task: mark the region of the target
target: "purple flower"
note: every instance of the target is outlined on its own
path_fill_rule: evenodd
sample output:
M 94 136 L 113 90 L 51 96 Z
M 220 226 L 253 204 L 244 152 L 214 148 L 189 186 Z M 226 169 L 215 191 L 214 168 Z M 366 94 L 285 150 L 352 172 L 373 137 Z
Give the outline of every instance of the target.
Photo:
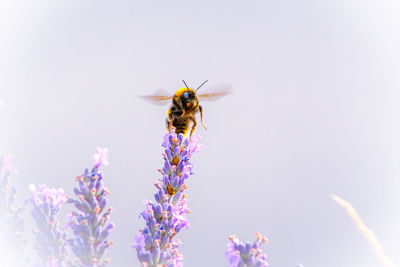
M 66 241 L 67 237 L 66 232 L 60 229 L 59 222 L 56 218 L 64 203 L 68 202 L 68 198 L 64 195 L 64 191 L 62 189 L 58 189 L 51 188 L 43 184 L 38 186 L 30 185 L 30 190 L 33 192 L 28 200 L 33 206 L 32 215 L 38 228 L 36 232 L 36 245 L 35 247 L 44 266 L 66 266 L 66 262 L 67 251 L 66 247 L 67 243 Z
M 159 170 L 162 175 L 155 185 L 158 190 L 154 195 L 155 201 L 145 200 L 145 210 L 141 212 L 140 216 L 145 220 L 146 226 L 135 236 L 135 240 L 131 247 L 136 249 L 138 259 L 143 266 L 156 266 L 169 267 L 176 266 L 178 267 L 183 265 L 183 255 L 179 253 L 179 249 L 180 241 L 174 237 L 181 229 L 188 228 L 189 224 L 186 215 L 189 211 L 186 202 L 186 197 L 183 193 L 187 187 L 185 182 L 192 173 L 192 165 L 190 161 L 191 156 L 203 147 L 196 142 L 201 138 L 197 134 L 190 141 L 181 134 L 178 135 L 173 131 L 164 135 L 164 140 L 162 145 L 165 149 L 163 154 L 164 160 L 163 170 Z
M 108 154 L 107 149 L 97 148 L 96 153 L 93 157 L 95 164 L 90 173 L 87 168 L 82 175 L 77 177 L 78 185 L 74 190 L 77 199 L 69 199 L 69 203 L 74 204 L 77 210 L 69 215 L 70 219 L 69 226 L 72 230 L 75 237 L 69 240 L 73 252 L 78 260 L 78 266 L 104 266 L 110 261 L 107 259 L 101 262 L 101 258 L 105 253 L 107 249 L 113 242 L 107 239 L 108 235 L 114 227 L 114 223 L 109 223 L 109 219 L 111 212 L 111 208 L 106 209 L 107 203 L 107 197 L 110 193 L 108 189 L 104 186 L 103 179 L 103 174 L 99 169 L 102 163 L 108 164 L 107 160 Z
M 263 254 L 260 248 L 261 244 L 267 242 L 268 240 L 267 238 L 258 233 L 256 233 L 257 240 L 253 243 L 247 242 L 244 244 L 240 241 L 236 235 L 229 236 L 230 243 L 228 243 L 226 254 L 226 257 L 229 263 L 229 267 L 237 267 L 241 266 L 246 267 L 268 267 L 267 259 L 267 255 Z
M 1 178 L 1 181 L 5 181 L 8 182 L 8 180 L 5 180 L 11 173 L 13 170 L 16 174 L 18 172 L 15 168 L 11 162 L 11 161 L 13 158 L 13 156 L 5 154 L 3 155 L 2 156 L 2 166 L 0 174 Z
M 16 194 L 17 190 L 13 185 L 9 183 L 9 176 L 13 170 L 15 173 L 16 171 L 11 162 L 12 156 L 3 154 L 0 158 L 0 251 L 3 252 L 2 262 L 7 262 L 11 265 L 25 264 L 26 257 L 24 257 L 24 248 L 26 242 L 22 235 L 24 228 L 24 222 L 22 218 L 23 206 L 17 206 L 15 203 Z
M 97 168 L 102 164 L 107 165 L 108 165 L 108 150 L 107 148 L 103 148 L 97 147 L 96 150 L 96 152 L 92 158 L 94 161 L 96 169 Z

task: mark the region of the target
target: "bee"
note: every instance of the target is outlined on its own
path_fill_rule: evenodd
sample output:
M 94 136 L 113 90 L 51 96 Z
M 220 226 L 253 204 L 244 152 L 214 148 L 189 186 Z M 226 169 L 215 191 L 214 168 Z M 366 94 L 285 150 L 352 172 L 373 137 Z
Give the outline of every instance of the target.
M 211 93 L 197 94 L 197 92 L 208 80 L 204 81 L 196 90 L 191 89 L 183 79 L 182 81 L 186 87 L 178 89 L 172 97 L 163 91 L 156 92 L 156 94 L 141 97 L 156 104 L 164 104 L 171 100 L 172 100 L 172 106 L 167 110 L 166 127 L 169 132 L 174 128 L 177 134 L 182 133 L 185 135 L 190 131 L 189 137 L 191 138 L 197 126 L 197 123 L 195 115 L 199 112 L 203 128 L 207 130 L 207 128 L 204 123 L 203 116 L 203 108 L 199 103 L 199 99 L 204 100 L 215 100 L 229 93 L 230 93 L 230 87 L 226 86 L 218 89 Z

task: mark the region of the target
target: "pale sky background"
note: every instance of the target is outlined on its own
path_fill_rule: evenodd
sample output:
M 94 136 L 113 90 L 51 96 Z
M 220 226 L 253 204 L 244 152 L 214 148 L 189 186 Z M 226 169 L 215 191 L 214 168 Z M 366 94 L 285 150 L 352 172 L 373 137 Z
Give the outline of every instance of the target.
M 154 182 L 159 176 L 157 169 L 162 167 L 161 145 L 167 107 L 154 106 L 136 97 L 163 88 L 173 92 L 182 86 L 181 78 L 195 87 L 206 79 L 210 81 L 202 90 L 212 90 L 213 86 L 224 83 L 232 84 L 235 92 L 217 102 L 203 103 L 207 130 L 199 129 L 205 149 L 193 158 L 195 175 L 187 181 L 191 227 L 179 234 L 185 266 L 226 266 L 225 252 L 228 236 L 235 233 L 242 240 L 254 240 L 256 230 L 271 240 L 263 247 L 271 266 L 287 267 L 302 263 L 307 267 L 371 267 L 383 266 L 342 208 L 329 197 L 335 193 L 352 203 L 366 223 L 378 236 L 388 256 L 400 265 L 400 4 L 397 0 L 365 1 L 348 0 L 328 1 L 306 0 L 255 1 L 1 1 L 0 6 L 0 99 L 5 103 L 0 112 L 0 150 L 14 155 L 14 164 L 20 172 L 11 179 L 18 185 L 20 203 L 27 196 L 29 183 L 45 183 L 54 187 L 62 187 L 71 194 L 77 175 L 92 164 L 91 158 L 97 146 L 108 147 L 110 165 L 104 168 L 105 182 L 111 191 L 110 202 L 114 209 L 112 219 L 117 225 L 110 238 L 116 242 L 107 252 L 113 266 L 139 266 L 135 251 L 130 248 L 134 236 L 145 224 L 138 216 L 143 207 L 142 199 L 152 198 L 155 191 Z M 30 216 L 28 206 L 24 216 Z

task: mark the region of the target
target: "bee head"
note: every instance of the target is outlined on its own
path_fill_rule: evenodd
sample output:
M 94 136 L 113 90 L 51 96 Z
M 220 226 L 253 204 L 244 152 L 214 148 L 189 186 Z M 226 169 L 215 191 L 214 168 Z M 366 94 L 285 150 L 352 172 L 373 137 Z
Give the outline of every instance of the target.
M 183 106 L 188 110 L 195 109 L 198 103 L 197 97 L 195 92 L 191 89 L 189 88 L 185 88 L 186 90 L 181 94 L 180 99 Z
M 180 96 L 180 100 L 185 109 L 189 111 L 193 111 L 197 108 L 198 104 L 198 99 L 196 93 L 207 81 L 207 80 L 202 83 L 196 90 L 194 90 L 188 87 L 188 86 L 184 80 L 182 80 L 184 84 L 187 87 L 179 89 L 178 91 Z

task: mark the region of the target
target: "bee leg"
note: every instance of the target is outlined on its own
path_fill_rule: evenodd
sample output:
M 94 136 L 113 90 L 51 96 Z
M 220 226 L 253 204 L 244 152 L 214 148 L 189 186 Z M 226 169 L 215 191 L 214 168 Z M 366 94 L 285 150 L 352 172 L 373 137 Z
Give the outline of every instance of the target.
M 201 117 L 201 121 L 203 128 L 207 130 L 207 128 L 204 123 L 203 120 L 203 111 L 202 106 L 199 106 L 199 109 Z
M 197 122 L 194 116 L 191 116 L 190 118 L 192 121 L 193 122 L 192 127 L 190 133 L 189 139 L 191 140 L 192 135 L 194 132 L 196 128 L 197 124 Z
M 180 100 L 177 102 L 179 109 L 178 110 L 182 111 L 182 114 L 179 116 L 184 117 L 185 113 L 186 113 L 182 103 Z

